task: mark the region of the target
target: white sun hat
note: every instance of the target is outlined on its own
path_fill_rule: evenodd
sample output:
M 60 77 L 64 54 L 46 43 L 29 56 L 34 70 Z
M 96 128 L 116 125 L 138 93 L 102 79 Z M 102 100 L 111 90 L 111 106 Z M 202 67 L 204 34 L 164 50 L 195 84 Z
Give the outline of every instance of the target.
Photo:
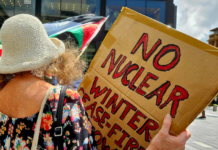
M 9 74 L 21 72 L 28 71 L 39 68 L 52 62 L 53 58 L 57 58 L 65 51 L 65 47 L 63 42 L 55 38 L 51 39 L 48 36 L 45 29 L 40 20 L 33 16 L 25 14 L 21 14 L 12 17 L 6 20 L 3 25 L 1 29 L 0 36 L 2 44 L 2 56 L 0 59 L 0 74 Z

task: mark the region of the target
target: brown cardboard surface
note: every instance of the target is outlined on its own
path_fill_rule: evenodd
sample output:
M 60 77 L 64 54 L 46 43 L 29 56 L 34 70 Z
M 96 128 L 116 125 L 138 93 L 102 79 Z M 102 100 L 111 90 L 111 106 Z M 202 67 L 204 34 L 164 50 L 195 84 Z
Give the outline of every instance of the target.
M 218 90 L 218 49 L 186 35 L 164 25 L 158 22 L 127 8 L 123 8 L 121 13 L 108 33 L 93 60 L 78 90 L 83 99 L 84 104 L 93 124 L 97 131 L 96 131 L 99 149 L 126 149 L 130 148 L 145 149 L 151 140 L 161 127 L 163 119 L 166 114 L 170 114 L 173 118 L 173 123 L 170 130 L 171 134 L 176 135 L 180 134 L 196 117 L 209 103 L 216 94 Z

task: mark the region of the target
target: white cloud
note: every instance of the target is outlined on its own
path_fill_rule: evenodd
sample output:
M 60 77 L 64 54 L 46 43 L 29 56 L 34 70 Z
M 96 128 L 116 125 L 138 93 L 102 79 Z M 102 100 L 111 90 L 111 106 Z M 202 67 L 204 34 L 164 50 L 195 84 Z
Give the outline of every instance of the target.
M 209 38 L 210 30 L 214 28 L 218 27 L 218 16 L 217 18 L 218 10 L 218 0 L 174 0 L 174 2 L 177 7 L 177 30 L 189 35 L 202 41 L 207 43 L 207 41 Z

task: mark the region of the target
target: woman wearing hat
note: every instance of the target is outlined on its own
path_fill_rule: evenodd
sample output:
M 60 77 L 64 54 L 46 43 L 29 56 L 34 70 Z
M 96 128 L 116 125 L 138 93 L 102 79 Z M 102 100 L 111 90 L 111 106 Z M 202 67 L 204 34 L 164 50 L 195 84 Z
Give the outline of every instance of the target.
M 68 84 L 82 77 L 83 69 L 85 65 L 80 61 L 74 62 L 75 57 L 72 51 L 65 50 L 64 43 L 57 39 L 49 39 L 45 30 L 41 22 L 35 17 L 28 15 L 21 14 L 10 18 L 5 21 L 1 29 L 1 38 L 3 49 L 2 57 L 0 59 L 0 145 L 0 149 L 14 149 L 18 150 L 39 149 L 56 149 L 57 146 L 60 149 L 97 149 L 91 123 L 86 114 L 82 102 L 78 93 L 73 89 L 67 88 L 64 94 L 60 94 L 62 90 L 62 86 L 54 86 L 48 83 L 43 80 L 45 74 L 51 74 L 57 77 L 62 84 Z M 161 130 L 152 141 L 148 149 L 152 150 L 167 149 L 184 149 L 185 143 L 190 136 L 190 132 L 184 131 L 178 138 L 168 134 L 172 119 L 168 114 L 165 119 Z M 56 116 L 61 116 L 61 127 L 57 127 L 57 123 L 60 118 Z M 62 95 L 64 99 L 62 108 L 59 102 Z M 57 140 L 57 137 L 61 137 L 61 140 Z M 58 112 L 60 106 L 62 111 Z M 61 142 L 62 148 L 59 147 Z

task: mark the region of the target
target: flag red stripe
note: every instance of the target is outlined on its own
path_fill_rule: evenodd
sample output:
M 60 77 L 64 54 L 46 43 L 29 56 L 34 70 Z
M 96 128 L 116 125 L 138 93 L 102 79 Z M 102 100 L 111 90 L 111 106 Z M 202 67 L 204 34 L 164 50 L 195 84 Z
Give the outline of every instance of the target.
M 80 26 L 83 28 L 83 41 L 82 44 L 83 42 L 81 49 L 83 49 L 83 48 L 86 44 L 88 41 L 92 36 L 95 32 L 99 25 L 101 21 L 96 23 L 85 25 Z

